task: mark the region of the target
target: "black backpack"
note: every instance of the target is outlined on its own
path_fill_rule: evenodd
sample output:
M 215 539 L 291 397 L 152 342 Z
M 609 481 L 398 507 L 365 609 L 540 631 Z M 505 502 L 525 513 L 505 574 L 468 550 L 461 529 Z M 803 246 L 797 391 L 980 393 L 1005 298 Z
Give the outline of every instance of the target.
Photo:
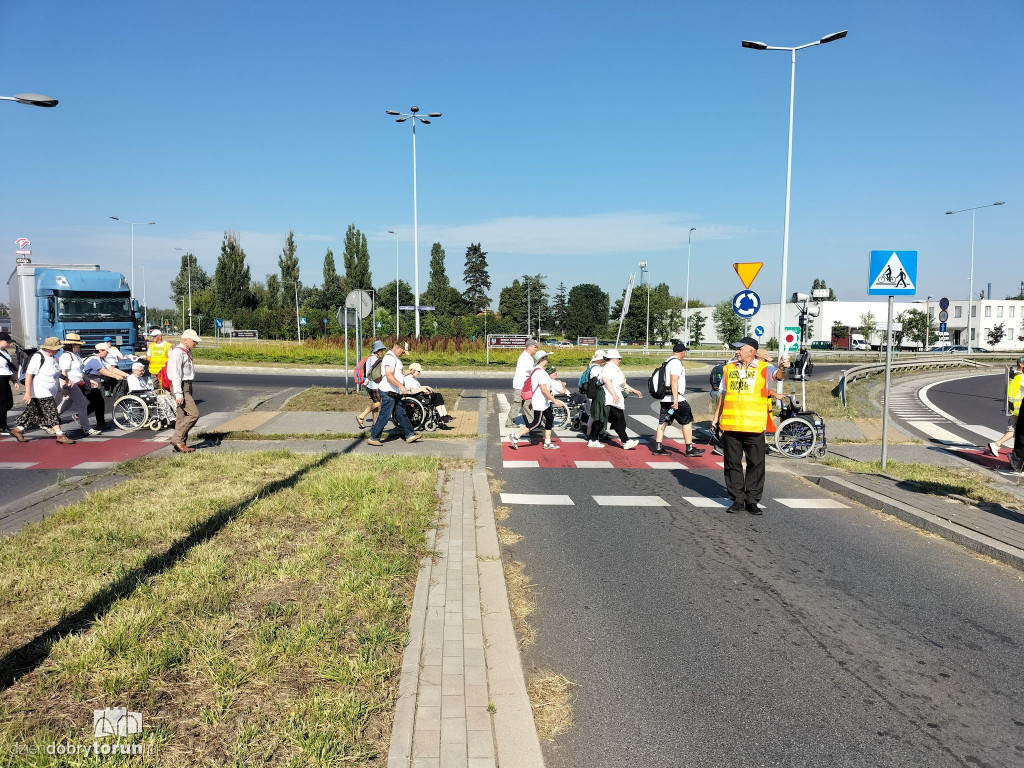
M 654 370 L 648 381 L 648 389 L 651 397 L 660 400 L 668 394 L 669 389 L 666 383 L 666 367 L 672 358 L 668 359 L 660 366 Z

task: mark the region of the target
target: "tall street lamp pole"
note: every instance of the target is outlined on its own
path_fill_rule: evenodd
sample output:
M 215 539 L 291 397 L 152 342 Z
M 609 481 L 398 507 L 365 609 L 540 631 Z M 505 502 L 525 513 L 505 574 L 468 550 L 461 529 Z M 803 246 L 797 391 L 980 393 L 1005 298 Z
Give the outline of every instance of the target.
M 989 207 L 1005 205 L 1005 201 L 1000 201 L 995 203 L 956 210 L 951 210 L 946 212 L 947 216 L 968 211 L 972 212 L 972 226 L 969 291 L 967 325 L 967 339 L 966 344 L 969 349 L 974 345 L 971 336 L 972 325 L 971 320 L 972 314 L 974 265 L 975 255 L 975 214 L 976 210 Z
M 131 269 L 130 292 L 130 298 L 134 300 L 134 227 L 136 224 L 143 225 L 155 225 L 156 222 L 141 222 L 127 221 L 115 216 L 109 216 L 110 219 L 130 224 L 131 228 Z
M 192 301 L 191 278 L 191 263 L 194 258 L 194 251 L 191 249 L 186 250 L 180 247 L 175 247 L 175 251 L 185 251 L 188 280 L 188 296 L 189 298 L 188 307 L 189 327 L 192 328 Z
M 690 227 L 688 234 L 688 251 L 687 260 L 686 283 L 686 291 L 684 313 L 684 328 L 686 343 L 688 346 L 690 341 L 689 316 L 689 299 L 690 277 L 690 263 L 692 240 L 692 232 L 697 230 L 695 227 Z
M 650 286 L 648 266 L 646 261 L 641 261 L 638 265 L 641 271 L 642 281 L 646 276 L 647 286 L 647 304 L 646 325 L 645 348 L 645 352 L 649 352 L 650 309 Z
M 144 318 L 144 325 L 147 331 L 149 330 L 148 319 L 148 303 L 146 291 L 146 286 L 145 265 L 140 265 L 140 269 L 142 270 L 143 278 L 144 296 L 143 300 Z
M 399 308 L 400 304 L 399 287 L 399 272 L 400 268 L 399 249 L 399 237 L 396 231 L 388 230 L 388 233 L 395 235 L 396 251 L 396 312 L 395 317 L 396 329 L 396 341 L 399 337 Z
M 414 300 L 415 334 L 416 339 L 420 339 L 420 306 L 418 260 L 418 213 L 417 190 L 416 149 L 416 123 L 430 124 L 431 120 L 427 118 L 434 118 L 442 116 L 440 112 L 428 113 L 427 117 L 420 117 L 418 106 L 412 106 L 409 113 L 402 113 L 392 110 L 386 110 L 387 115 L 397 116 L 396 122 L 412 121 L 413 163 L 414 230 Z
M 780 360 L 782 355 L 785 326 L 785 311 L 787 292 L 787 278 L 790 220 L 793 132 L 795 84 L 796 51 L 802 49 L 835 41 L 846 37 L 848 31 L 844 30 L 826 36 L 811 43 L 793 47 L 770 46 L 762 42 L 745 40 L 741 42 L 742 47 L 757 50 L 783 50 L 791 52 L 791 84 L 787 165 L 784 236 L 781 276 L 780 309 L 778 330 L 779 350 Z M 783 391 L 781 380 L 778 385 L 779 391 Z

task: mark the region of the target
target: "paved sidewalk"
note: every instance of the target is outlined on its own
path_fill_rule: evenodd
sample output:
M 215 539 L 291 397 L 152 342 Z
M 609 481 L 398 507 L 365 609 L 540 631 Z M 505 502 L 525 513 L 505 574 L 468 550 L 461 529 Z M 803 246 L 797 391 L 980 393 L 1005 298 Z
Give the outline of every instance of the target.
M 425 558 L 417 582 L 410 625 L 410 637 L 404 657 L 387 768 L 542 768 L 543 760 L 533 720 L 510 615 L 488 486 L 483 472 L 458 471 L 451 474 L 445 483 L 443 512 L 434 543 L 437 559 Z

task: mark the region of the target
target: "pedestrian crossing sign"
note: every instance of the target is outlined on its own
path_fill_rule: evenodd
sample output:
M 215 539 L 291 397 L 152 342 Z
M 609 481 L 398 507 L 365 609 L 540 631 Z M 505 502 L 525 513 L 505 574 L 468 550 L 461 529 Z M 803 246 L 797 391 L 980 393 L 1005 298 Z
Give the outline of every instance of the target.
M 899 295 L 916 295 L 918 251 L 902 251 L 876 250 L 869 253 L 869 275 L 868 294 L 892 296 Z

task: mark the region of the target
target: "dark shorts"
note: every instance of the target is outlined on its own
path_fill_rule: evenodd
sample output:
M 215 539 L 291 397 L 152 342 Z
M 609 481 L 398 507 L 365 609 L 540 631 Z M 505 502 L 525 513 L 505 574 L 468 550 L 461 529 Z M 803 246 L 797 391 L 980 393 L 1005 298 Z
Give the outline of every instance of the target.
M 660 403 L 659 425 L 674 421 L 680 425 L 685 425 L 690 424 L 694 421 L 691 408 L 687 401 L 681 400 L 678 408 L 670 417 L 668 412 L 672 407 L 672 403 Z
M 367 395 L 372 402 L 377 403 L 381 403 L 381 394 L 379 389 L 375 388 L 368 388 L 364 391 L 366 391 Z

